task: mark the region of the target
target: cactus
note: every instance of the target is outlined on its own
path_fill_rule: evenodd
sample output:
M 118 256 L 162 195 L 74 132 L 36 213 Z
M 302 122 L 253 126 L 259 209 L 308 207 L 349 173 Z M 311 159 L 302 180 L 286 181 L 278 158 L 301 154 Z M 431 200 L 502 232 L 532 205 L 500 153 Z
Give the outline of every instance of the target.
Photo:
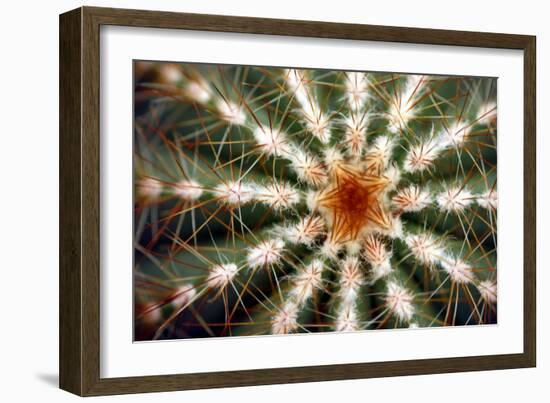
M 135 340 L 146 340 L 425 327 L 494 324 L 497 318 L 496 236 L 496 78 L 442 76 L 154 62 L 135 62 L 134 147 L 134 230 Z

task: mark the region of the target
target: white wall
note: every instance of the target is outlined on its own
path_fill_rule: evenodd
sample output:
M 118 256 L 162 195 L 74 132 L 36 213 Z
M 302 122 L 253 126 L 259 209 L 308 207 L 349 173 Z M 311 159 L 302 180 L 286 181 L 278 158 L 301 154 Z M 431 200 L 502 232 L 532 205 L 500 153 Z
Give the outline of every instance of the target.
M 0 83 L 0 190 L 0 299 L 1 303 L 0 358 L 0 397 L 6 402 L 29 401 L 54 402 L 77 401 L 75 397 L 57 389 L 58 219 L 58 14 L 81 5 L 79 1 L 36 2 L 17 0 L 2 3 Z M 412 402 L 516 401 L 531 397 L 530 401 L 548 401 L 550 317 L 546 311 L 550 306 L 550 276 L 545 268 L 550 266 L 550 256 L 542 252 L 550 237 L 542 231 L 550 222 L 548 211 L 544 207 L 550 188 L 542 187 L 550 167 L 550 159 L 544 159 L 544 151 L 550 152 L 549 124 L 544 112 L 550 110 L 549 77 L 544 73 L 550 71 L 550 27 L 543 1 L 525 0 L 518 2 L 466 0 L 448 3 L 440 0 L 417 2 L 406 0 L 378 1 L 371 5 L 361 0 L 309 1 L 287 0 L 265 1 L 214 1 L 123 0 L 115 2 L 89 1 L 88 5 L 316 20 L 533 34 L 537 35 L 538 105 L 538 241 L 538 368 L 532 369 L 408 377 L 171 393 L 101 398 L 102 401 L 149 402 L 160 401 L 218 402 L 343 401 L 405 400 Z

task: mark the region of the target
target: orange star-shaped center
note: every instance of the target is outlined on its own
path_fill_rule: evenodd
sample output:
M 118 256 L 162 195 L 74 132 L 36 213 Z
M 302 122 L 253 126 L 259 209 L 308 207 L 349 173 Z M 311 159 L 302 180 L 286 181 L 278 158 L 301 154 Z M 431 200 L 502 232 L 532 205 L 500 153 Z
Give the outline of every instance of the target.
M 332 172 L 330 183 L 321 191 L 316 200 L 319 210 L 325 218 L 330 229 L 329 240 L 335 243 L 339 243 L 356 240 L 362 236 L 375 231 L 387 230 L 391 228 L 391 217 L 389 211 L 384 205 L 384 194 L 390 183 L 387 177 L 369 171 L 365 171 L 347 163 L 343 163 Z

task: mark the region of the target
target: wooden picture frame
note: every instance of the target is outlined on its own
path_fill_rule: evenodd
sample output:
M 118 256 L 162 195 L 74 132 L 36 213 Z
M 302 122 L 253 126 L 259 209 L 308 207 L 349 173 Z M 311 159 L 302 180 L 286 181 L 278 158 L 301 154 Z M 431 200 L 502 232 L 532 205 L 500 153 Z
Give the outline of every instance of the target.
M 82 396 L 101 395 L 319 381 L 531 367 L 536 365 L 536 313 L 535 309 L 536 231 L 536 151 L 535 138 L 536 42 L 534 36 L 319 22 L 101 8 L 83 7 L 60 15 L 60 388 Z M 100 30 L 101 25 L 108 25 L 310 37 L 523 50 L 524 54 L 524 262 L 524 316 L 523 353 L 498 355 L 318 366 L 116 378 L 100 378 L 99 252 L 100 228 L 99 116 Z

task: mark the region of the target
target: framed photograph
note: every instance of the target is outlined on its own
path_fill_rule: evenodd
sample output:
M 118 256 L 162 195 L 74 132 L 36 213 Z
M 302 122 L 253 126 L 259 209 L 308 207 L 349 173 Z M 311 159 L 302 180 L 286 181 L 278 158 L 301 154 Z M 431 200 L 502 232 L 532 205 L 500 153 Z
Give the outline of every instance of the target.
M 60 15 L 60 387 L 83 396 L 529 367 L 535 366 L 535 236 L 535 40 L 533 36 L 83 7 Z

